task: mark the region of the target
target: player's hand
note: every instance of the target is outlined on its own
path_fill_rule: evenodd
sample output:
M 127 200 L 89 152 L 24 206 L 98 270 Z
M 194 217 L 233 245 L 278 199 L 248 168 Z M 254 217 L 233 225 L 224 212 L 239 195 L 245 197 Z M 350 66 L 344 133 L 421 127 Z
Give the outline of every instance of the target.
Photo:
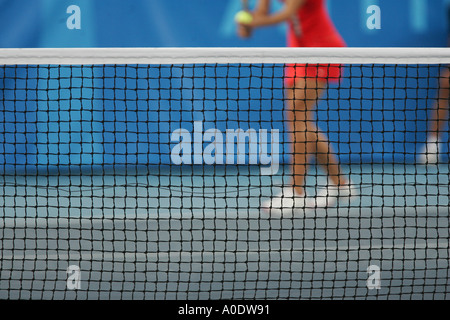
M 263 13 L 259 13 L 257 12 L 253 14 L 253 18 L 251 23 L 248 26 L 251 28 L 255 28 L 267 25 L 268 23 L 269 16 Z
M 252 33 L 252 29 L 249 25 L 243 24 L 238 23 L 237 28 L 237 30 L 239 37 L 244 38 L 248 38 L 250 37 Z

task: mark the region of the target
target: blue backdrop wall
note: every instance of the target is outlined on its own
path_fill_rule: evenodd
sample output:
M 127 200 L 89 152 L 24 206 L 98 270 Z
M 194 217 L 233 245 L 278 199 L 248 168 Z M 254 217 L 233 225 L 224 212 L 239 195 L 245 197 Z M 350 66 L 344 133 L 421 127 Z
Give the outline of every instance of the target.
M 285 46 L 284 26 L 272 27 L 257 32 L 251 41 L 242 41 L 235 36 L 234 14 L 240 9 L 241 0 L 222 0 L 218 1 L 202 0 L 134 0 L 130 1 L 120 0 L 0 0 L 0 47 L 167 47 L 252 46 Z M 327 4 L 332 18 L 349 46 L 377 47 L 394 46 L 428 47 L 433 46 L 445 46 L 448 24 L 446 7 L 448 0 L 328 0 Z M 376 4 L 381 8 L 381 29 L 369 30 L 366 26 L 368 6 Z M 71 5 L 78 5 L 81 11 L 81 29 L 67 29 L 66 22 L 68 17 L 67 8 Z M 280 7 L 280 2 L 273 0 L 273 11 Z M 250 5 L 256 1 L 250 0 Z
M 249 98 L 223 103 L 221 98 L 238 94 L 213 78 L 205 86 L 220 86 L 213 92 L 194 88 L 196 84 L 181 78 L 187 74 L 173 67 L 163 72 L 173 80 L 166 83 L 160 81 L 148 79 L 148 70 L 144 77 L 136 68 L 125 67 L 106 69 L 71 68 L 55 69 L 20 68 L 1 67 L 0 72 L 0 140 L 1 145 L 0 164 L 6 170 L 38 165 L 55 168 L 61 165 L 142 164 L 170 163 L 170 133 L 181 127 L 193 131 L 193 121 L 203 121 L 204 129 L 217 128 L 223 132 L 227 129 L 279 129 L 284 142 L 282 115 L 283 109 L 282 68 L 277 67 L 263 73 L 276 75 L 280 78 L 271 83 L 275 90 L 250 90 L 250 83 L 240 90 L 240 96 Z M 285 45 L 285 25 L 259 29 L 249 41 L 237 38 L 233 16 L 241 7 L 241 0 L 131 0 L 0 0 L 0 47 L 199 47 L 254 46 L 281 47 Z M 319 103 L 317 116 L 322 129 L 327 131 L 343 162 L 413 161 L 416 151 L 426 139 L 426 119 L 436 93 L 438 66 L 411 70 L 399 69 L 397 79 L 378 79 L 370 83 L 371 88 L 365 89 L 361 79 L 344 80 L 340 89 L 332 86 L 327 94 L 330 100 Z M 447 0 L 328 0 L 327 4 L 332 18 L 349 46 L 360 47 L 436 47 L 447 46 Z M 98 85 L 105 86 L 105 78 L 126 73 L 136 75 L 135 88 L 130 85 L 97 91 Z M 365 24 L 368 18 L 367 7 L 375 4 L 381 8 L 381 29 L 369 30 Z M 70 5 L 77 5 L 81 11 L 81 29 L 68 29 L 66 23 L 71 14 L 66 11 Z M 84 85 L 55 79 L 73 76 L 73 71 Z M 151 99 L 151 89 L 162 96 L 167 92 L 172 99 Z M 180 101 L 176 95 L 203 97 L 199 100 L 191 97 L 189 105 Z M 392 71 L 380 68 L 369 71 L 374 75 Z M 414 88 L 402 89 L 409 79 L 413 80 Z M 147 99 L 138 102 L 136 92 L 147 95 Z M 384 97 L 383 105 L 375 105 L 376 97 Z M 281 4 L 274 0 L 272 10 L 278 10 Z M 116 120 L 122 121 L 123 128 L 117 126 Z M 271 97 L 272 101 L 266 101 L 260 97 Z M 85 134 L 76 133 L 83 128 Z M 448 153 L 448 142 L 444 150 Z

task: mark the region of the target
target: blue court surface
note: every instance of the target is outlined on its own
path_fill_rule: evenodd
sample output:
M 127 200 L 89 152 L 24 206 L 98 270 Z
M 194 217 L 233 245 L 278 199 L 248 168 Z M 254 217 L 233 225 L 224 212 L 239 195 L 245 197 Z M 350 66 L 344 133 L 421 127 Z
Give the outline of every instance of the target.
M 258 167 L 172 167 L 118 172 L 103 175 L 29 176 L 4 176 L 0 178 L 0 298 L 47 299 L 365 299 L 450 299 L 450 281 L 449 163 L 434 166 L 374 164 L 370 165 L 349 165 L 344 168 L 358 188 L 359 196 L 349 204 L 340 203 L 335 209 L 308 209 L 302 214 L 276 218 L 259 209 L 260 202 L 276 193 L 290 177 L 286 168 L 274 176 L 262 176 Z M 79 266 L 81 273 L 80 290 L 67 290 L 67 268 L 71 265 Z M 323 173 L 312 168 L 307 180 L 307 193 L 312 194 L 325 180 Z M 367 286 L 369 264 L 380 267 L 380 288 L 369 290 Z

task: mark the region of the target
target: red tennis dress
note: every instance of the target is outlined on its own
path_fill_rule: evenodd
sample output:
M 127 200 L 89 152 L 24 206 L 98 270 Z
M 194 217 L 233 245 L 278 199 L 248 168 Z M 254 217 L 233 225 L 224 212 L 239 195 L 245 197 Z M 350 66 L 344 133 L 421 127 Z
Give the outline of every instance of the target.
M 307 0 L 299 9 L 295 16 L 289 20 L 289 26 L 287 34 L 287 43 L 288 47 L 345 47 L 346 45 L 343 39 L 335 27 L 329 15 L 326 7 L 325 0 Z M 297 78 L 307 78 L 322 79 L 326 81 L 336 82 L 340 80 L 342 72 L 342 66 L 337 64 L 298 64 L 294 65 L 289 65 L 286 69 L 286 84 L 291 87 Z

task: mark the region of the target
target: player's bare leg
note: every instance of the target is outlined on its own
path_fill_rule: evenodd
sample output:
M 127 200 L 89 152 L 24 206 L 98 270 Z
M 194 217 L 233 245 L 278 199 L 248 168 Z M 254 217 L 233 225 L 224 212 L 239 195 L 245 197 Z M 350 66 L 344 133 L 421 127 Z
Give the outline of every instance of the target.
M 439 83 L 438 98 L 434 104 L 432 113 L 430 119 L 427 142 L 419 157 L 419 162 L 425 164 L 433 164 L 438 162 L 440 141 L 439 140 L 439 136 L 448 121 L 450 88 L 450 70 L 447 66 L 441 73 Z

